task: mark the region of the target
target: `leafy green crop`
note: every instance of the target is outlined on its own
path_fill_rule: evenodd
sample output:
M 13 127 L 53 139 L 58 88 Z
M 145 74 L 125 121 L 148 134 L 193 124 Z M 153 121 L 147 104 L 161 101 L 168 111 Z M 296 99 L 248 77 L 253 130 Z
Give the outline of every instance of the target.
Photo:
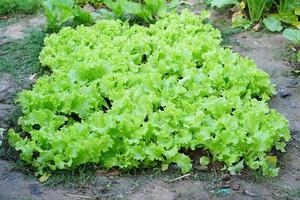
M 56 32 L 64 25 L 65 25 L 67 21 L 73 20 L 73 24 L 76 26 L 82 24 L 86 25 L 90 25 L 94 23 L 94 19 L 93 18 L 89 12 L 85 11 L 75 4 L 73 0 L 44 0 L 42 4 L 45 12 L 45 15 L 47 19 L 47 30 L 50 32 Z
M 179 0 L 170 0 L 172 1 L 168 2 L 165 0 L 145 0 L 142 2 L 135 2 L 131 0 L 103 0 L 104 4 L 112 11 L 110 11 L 106 9 L 100 9 L 99 14 L 100 12 L 100 16 L 102 16 L 105 18 L 110 18 L 108 19 L 115 18 L 120 19 L 124 21 L 127 20 L 132 20 L 132 18 L 135 18 L 142 19 L 143 22 L 149 23 L 154 22 L 162 15 L 166 12 L 175 8 L 179 4 Z
M 211 153 L 210 162 L 221 161 L 230 172 L 235 173 L 245 165 L 253 169 L 262 169 L 265 175 L 272 176 L 276 175 L 278 170 L 269 160 L 268 152 L 273 148 L 284 151 L 285 143 L 290 137 L 287 120 L 275 110 L 268 108 L 267 101 L 275 91 L 268 74 L 258 69 L 254 62 L 220 46 L 220 32 L 209 25 L 202 22 L 208 14 L 203 11 L 200 17 L 185 10 L 181 15 L 167 14 L 155 24 L 145 27 L 137 25 L 129 26 L 127 22 L 115 20 L 101 20 L 91 27 L 65 28 L 45 39 L 45 46 L 40 55 L 41 63 L 52 70 L 52 74 L 41 77 L 32 89 L 21 93 L 18 99 L 24 114 L 18 121 L 23 131 L 19 134 L 13 130 L 9 130 L 9 141 L 20 153 L 21 158 L 37 168 L 39 175 L 47 170 L 66 169 L 86 163 L 96 163 L 106 168 L 117 167 L 123 169 L 140 168 L 161 165 L 165 167 L 171 163 L 176 163 L 185 173 L 192 169 L 191 159 L 182 150 L 206 149 Z M 208 159 L 202 159 L 202 163 L 208 163 Z

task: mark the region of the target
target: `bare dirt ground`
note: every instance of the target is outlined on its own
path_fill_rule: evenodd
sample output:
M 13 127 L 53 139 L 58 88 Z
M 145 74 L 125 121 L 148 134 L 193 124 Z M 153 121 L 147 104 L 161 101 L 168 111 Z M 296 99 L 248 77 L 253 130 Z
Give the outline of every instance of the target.
M 31 17 L 25 17 L 22 19 L 18 20 L 18 22 L 8 25 L 10 26 L 0 27 L 0 45 L 10 41 L 13 40 L 23 39 L 24 38 L 26 34 L 26 30 L 27 30 L 30 28 L 40 27 L 45 24 L 45 18 L 41 15 L 37 15 L 39 16 Z
M 234 51 L 255 60 L 259 68 L 269 73 L 273 82 L 277 85 L 278 93 L 270 102 L 271 107 L 282 113 L 290 122 L 290 129 L 292 133 L 292 140 L 287 146 L 287 152 L 279 155 L 280 173 L 278 177 L 270 179 L 263 178 L 259 173 L 246 170 L 240 175 L 234 176 L 215 171 L 213 166 L 209 169 L 202 169 L 197 167 L 187 176 L 178 180 L 173 180 L 181 175 L 174 166 L 166 172 L 157 172 L 153 170 L 124 174 L 112 171 L 108 173 L 98 170 L 90 181 L 83 182 L 78 174 L 74 175 L 80 178 L 67 184 L 62 184 L 58 181 L 51 184 L 41 184 L 32 173 L 25 174 L 14 168 L 15 164 L 8 161 L 0 160 L 0 200 L 27 199 L 47 200 L 90 199 L 122 199 L 147 200 L 158 199 L 162 200 L 181 199 L 270 199 L 300 199 L 300 138 L 299 134 L 300 126 L 300 78 L 291 75 L 292 68 L 286 63 L 284 55 L 288 43 L 280 34 L 258 33 L 249 31 L 232 35 L 228 39 Z M 0 73 L 0 127 L 6 128 L 12 125 L 7 122 L 15 105 L 6 98 L 19 89 L 9 74 Z M 18 39 L 23 31 L 28 27 L 28 23 L 16 23 L 0 29 L 0 38 L 6 34 L 12 39 Z M 15 34 L 8 31 L 17 30 Z

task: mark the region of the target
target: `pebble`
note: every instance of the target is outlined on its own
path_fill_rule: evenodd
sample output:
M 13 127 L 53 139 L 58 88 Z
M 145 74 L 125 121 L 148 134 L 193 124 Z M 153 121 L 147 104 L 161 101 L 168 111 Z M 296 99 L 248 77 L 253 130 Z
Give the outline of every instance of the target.
M 297 86 L 297 85 L 299 82 L 299 80 L 293 79 L 288 81 L 288 86 L 286 87 L 292 88 L 296 86 Z
M 279 93 L 280 97 L 285 98 L 292 95 L 291 91 L 286 88 L 287 87 L 280 86 L 276 89 L 278 89 L 278 95 Z
M 41 187 L 37 184 L 29 184 L 28 186 L 31 194 L 34 195 L 40 195 L 44 192 L 41 191 Z

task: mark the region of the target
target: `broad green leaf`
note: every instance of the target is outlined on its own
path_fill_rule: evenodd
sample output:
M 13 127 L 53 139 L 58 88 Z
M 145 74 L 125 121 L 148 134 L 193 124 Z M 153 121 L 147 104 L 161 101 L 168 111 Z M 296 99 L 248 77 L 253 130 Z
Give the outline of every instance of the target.
M 179 153 L 177 154 L 172 158 L 172 162 L 176 163 L 181 169 L 183 173 L 186 173 L 190 171 L 192 167 L 191 160 L 188 156 L 187 156 L 183 154 Z
M 107 9 L 99 9 L 98 11 L 100 19 L 104 18 L 105 19 L 114 19 L 114 15 L 113 12 L 108 11 Z
M 232 18 L 232 28 L 235 28 L 240 27 L 246 29 L 250 28 L 251 24 L 251 22 L 245 18 L 244 18 L 242 14 L 240 15 L 238 15 Z
M 296 43 L 300 43 L 300 30 L 294 29 L 285 29 L 283 32 L 283 36 L 289 40 Z
M 219 8 L 220 8 L 230 5 L 234 5 L 240 3 L 236 0 L 212 0 L 211 2 L 211 6 L 213 7 L 215 6 Z
M 235 174 L 240 172 L 244 167 L 244 161 L 243 160 L 239 162 L 233 166 L 229 167 L 228 170 L 231 174 Z
M 133 2 L 128 2 L 130 1 L 127 2 L 124 4 L 125 10 L 126 13 L 135 15 L 139 16 L 143 12 L 141 4 L 140 4 Z
M 277 19 L 287 24 L 293 25 L 298 23 L 298 18 L 295 14 L 291 13 L 280 13 L 278 14 L 274 14 L 270 15 Z
M 280 21 L 275 18 L 271 16 L 269 16 L 263 20 L 263 22 L 266 27 L 267 28 L 271 31 L 273 32 L 278 31 L 280 31 L 284 28 L 281 25 Z

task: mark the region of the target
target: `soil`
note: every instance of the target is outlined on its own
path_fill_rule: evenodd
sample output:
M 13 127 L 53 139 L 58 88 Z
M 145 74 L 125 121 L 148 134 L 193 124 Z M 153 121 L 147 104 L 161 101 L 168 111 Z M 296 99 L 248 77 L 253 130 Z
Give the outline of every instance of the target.
M 210 169 L 195 169 L 185 177 L 173 180 L 181 176 L 175 166 L 166 172 L 145 171 L 130 174 L 114 173 L 108 173 L 98 170 L 92 180 L 83 185 L 80 181 L 65 185 L 59 184 L 54 184 L 50 187 L 39 182 L 31 173 L 25 174 L 14 168 L 14 163 L 8 161 L 0 160 L 0 200 L 27 199 L 49 200 L 58 199 L 66 200 L 71 199 L 122 199 L 145 200 L 160 199 L 164 200 L 179 199 L 293 199 L 300 199 L 300 139 L 299 135 L 300 125 L 300 78 L 292 76 L 291 72 L 292 68 L 285 62 L 283 55 L 289 43 L 279 34 L 273 34 L 247 31 L 233 35 L 227 38 L 233 46 L 233 51 L 237 52 L 254 60 L 260 68 L 269 73 L 272 80 L 277 86 L 278 94 L 271 99 L 270 106 L 283 114 L 289 121 L 292 134 L 292 140 L 287 146 L 287 152 L 279 155 L 279 161 L 281 168 L 279 176 L 271 179 L 264 178 L 258 173 L 246 170 L 240 175 L 233 176 Z M 21 89 L 12 80 L 9 74 L 0 74 L 0 127 L 6 128 L 10 127 L 9 119 L 15 106 L 10 99 L 12 94 Z M 10 39 L 17 39 L 22 36 L 22 32 L 26 30 L 27 24 L 22 22 L 18 22 L 0 30 L 0 38 L 4 35 L 9 33 Z M 31 22 L 36 20 L 32 18 Z
M 27 29 L 28 30 L 34 28 L 38 28 L 42 27 L 45 23 L 45 17 L 41 15 L 37 15 L 39 16 L 33 16 L 21 18 L 18 22 L 14 23 L 4 27 L 0 27 L 0 45 L 10 41 L 13 40 L 23 39 L 25 37 Z
M 17 87 L 15 82 L 11 75 L 6 73 L 4 73 L 0 75 L 0 127 L 4 128 L 8 128 L 10 126 L 10 122 L 11 114 L 14 112 L 15 108 L 15 107 L 12 102 L 8 100 L 12 98 L 8 98 L 8 97 L 13 95 L 16 93 L 16 89 Z

